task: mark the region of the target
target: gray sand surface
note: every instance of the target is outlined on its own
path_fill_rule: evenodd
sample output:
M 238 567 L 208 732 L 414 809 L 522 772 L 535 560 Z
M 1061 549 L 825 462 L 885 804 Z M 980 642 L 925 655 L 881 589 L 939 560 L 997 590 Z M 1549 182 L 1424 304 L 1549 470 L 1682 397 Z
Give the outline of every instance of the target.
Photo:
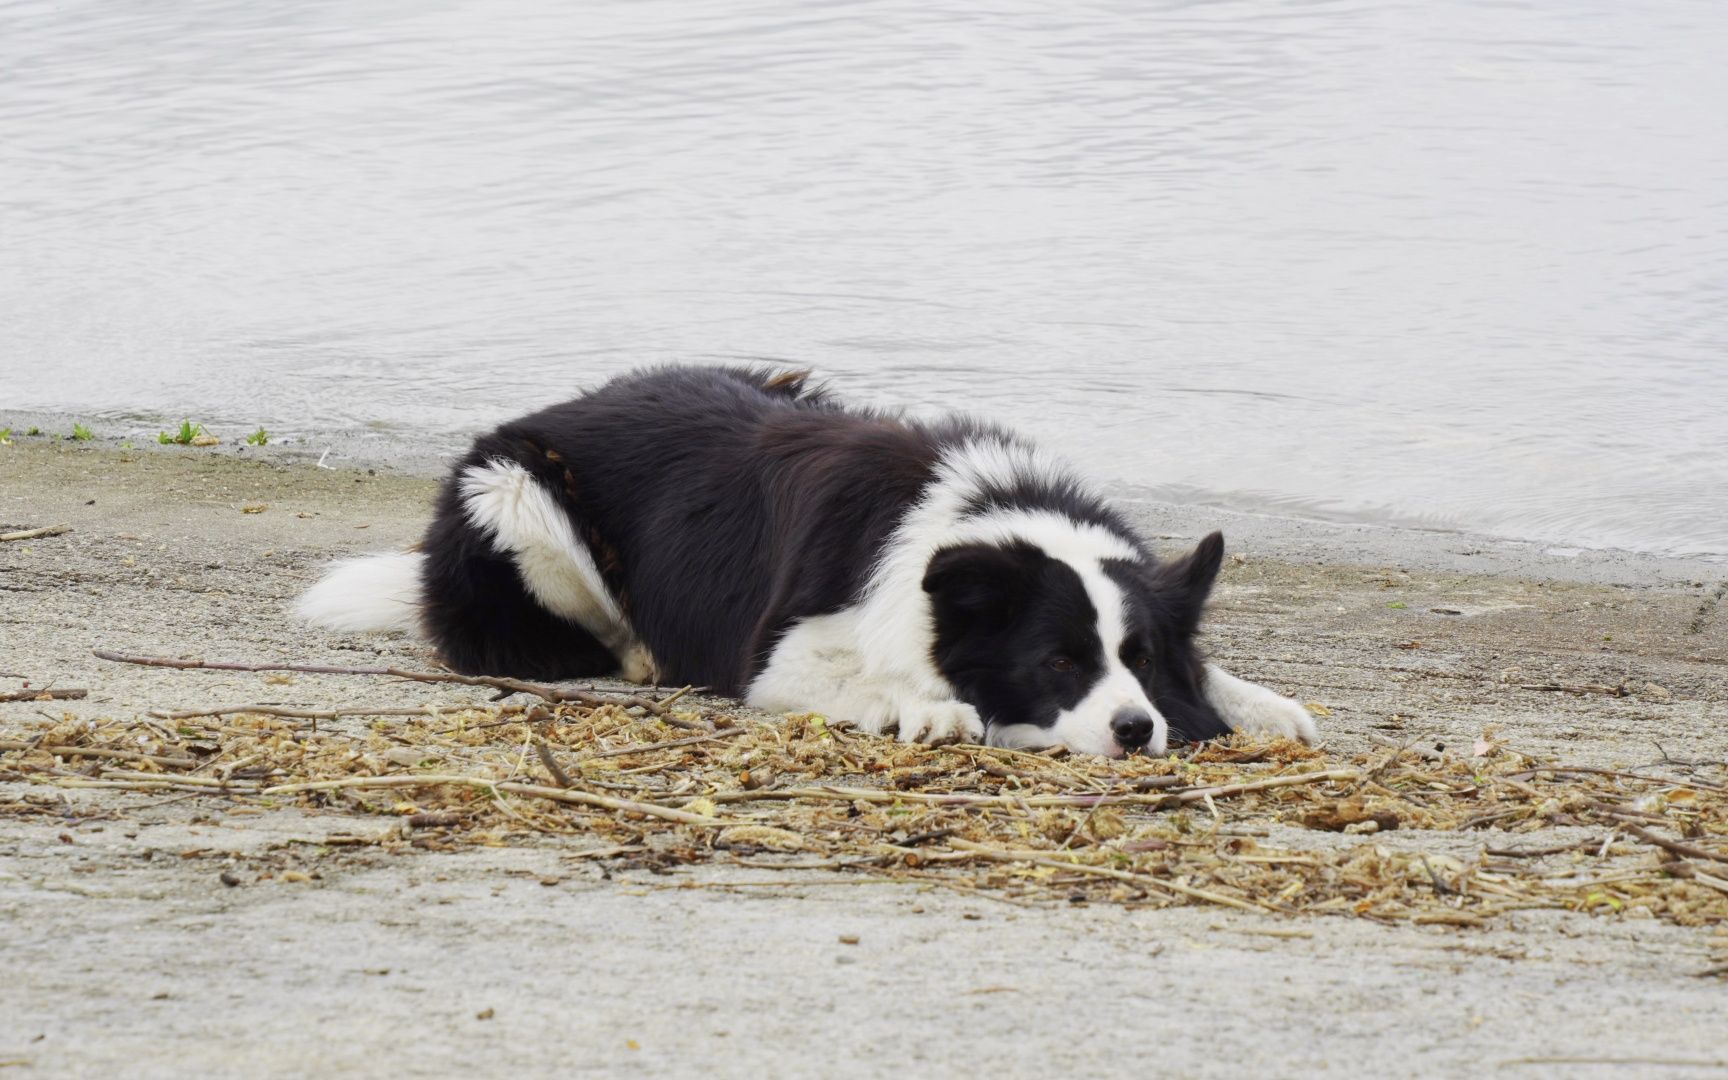
M 1340 918 L 1285 921 L 1201 909 L 1031 908 L 907 886 L 719 867 L 611 875 L 552 837 L 528 846 L 405 855 L 293 842 L 388 828 L 383 819 L 286 810 L 236 816 L 214 801 L 68 789 L 64 815 L 0 817 L 0 968 L 9 979 L 0 1011 L 0 1066 L 37 1076 L 540 1075 L 887 1076 L 1728 1075 L 1728 980 L 1695 975 L 1728 954 L 1728 931 L 1543 912 L 1505 915 L 1488 930 L 1380 925 Z M 1663 756 L 1728 761 L 1728 568 L 1611 553 L 1561 554 L 1469 537 L 1283 521 L 1126 502 L 1171 549 L 1221 525 L 1244 561 L 1229 563 L 1212 612 L 1211 650 L 1236 672 L 1327 707 L 1326 744 L 1345 756 L 1388 740 L 1456 749 L 1491 726 L 1511 745 L 1581 763 L 1637 765 Z M 423 475 L 321 468 L 272 452 L 84 446 L 20 439 L 0 450 L 0 531 L 67 522 L 66 535 L 0 545 L 0 671 L 92 690 L 89 700 L 51 707 L 91 718 L 259 699 L 306 706 L 480 701 L 479 692 L 303 674 L 284 686 L 254 674 L 116 666 L 92 658 L 93 646 L 167 656 L 426 666 L 425 648 L 403 637 L 328 636 L 293 625 L 285 606 L 330 557 L 405 544 L 419 533 L 433 486 Z M 229 860 L 265 859 L 317 872 L 312 882 L 220 884 Z M 0 703 L 0 739 L 33 729 L 42 703 Z M 1545 682 L 1633 686 L 1625 698 L 1520 690 Z M 1445 840 L 1471 856 L 1492 832 Z M 27 786 L 0 781 L 0 803 L 22 796 Z

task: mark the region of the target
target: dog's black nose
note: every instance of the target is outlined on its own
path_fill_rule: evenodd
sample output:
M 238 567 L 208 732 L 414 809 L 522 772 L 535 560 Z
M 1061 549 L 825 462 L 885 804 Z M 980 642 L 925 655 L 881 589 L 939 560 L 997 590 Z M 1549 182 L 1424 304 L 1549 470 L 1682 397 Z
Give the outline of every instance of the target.
M 1152 717 L 1144 711 L 1133 707 L 1127 707 L 1117 711 L 1111 719 L 1111 730 L 1118 743 L 1128 752 L 1144 748 L 1149 743 L 1154 731 L 1154 722 Z

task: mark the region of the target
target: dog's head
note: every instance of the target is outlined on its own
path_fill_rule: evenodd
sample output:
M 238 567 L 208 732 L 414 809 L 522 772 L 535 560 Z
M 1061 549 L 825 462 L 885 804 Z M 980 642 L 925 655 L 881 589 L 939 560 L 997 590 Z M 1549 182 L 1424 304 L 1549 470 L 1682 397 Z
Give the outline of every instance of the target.
M 931 598 L 935 632 L 931 658 L 962 700 L 980 710 L 989 744 L 1003 746 L 1066 746 L 1077 751 L 1114 756 L 1137 751 L 1162 754 L 1172 738 L 1189 741 L 1216 736 L 1229 730 L 1203 696 L 1203 665 L 1194 643 L 1202 609 L 1221 565 L 1224 540 L 1215 532 L 1184 558 L 1160 563 L 1137 559 L 1063 560 L 1031 542 L 963 544 L 938 550 L 929 562 L 922 586 Z

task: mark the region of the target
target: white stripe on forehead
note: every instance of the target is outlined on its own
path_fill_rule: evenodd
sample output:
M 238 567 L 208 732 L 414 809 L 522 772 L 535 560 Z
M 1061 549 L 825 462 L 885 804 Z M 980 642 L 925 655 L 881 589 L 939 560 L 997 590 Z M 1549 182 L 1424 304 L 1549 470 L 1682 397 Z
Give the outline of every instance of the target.
M 1167 745 L 1168 724 L 1122 656 L 1122 650 L 1127 631 L 1127 601 L 1122 588 L 1103 569 L 1102 560 L 1109 555 L 1080 565 L 1063 560 L 1075 569 L 1097 613 L 1096 626 L 1101 646 L 1101 667 L 1096 681 L 1078 704 L 1059 713 L 1048 732 L 1063 745 L 1085 752 L 1111 754 L 1120 752 L 1111 720 L 1123 710 L 1140 711 L 1153 721 L 1153 733 L 1149 747 L 1154 754 L 1161 754 Z
M 1120 587 L 1103 571 L 1099 561 L 1080 566 L 1063 559 L 1077 573 L 1097 614 L 1097 627 L 1106 664 L 1118 658 L 1126 633 L 1126 600 Z

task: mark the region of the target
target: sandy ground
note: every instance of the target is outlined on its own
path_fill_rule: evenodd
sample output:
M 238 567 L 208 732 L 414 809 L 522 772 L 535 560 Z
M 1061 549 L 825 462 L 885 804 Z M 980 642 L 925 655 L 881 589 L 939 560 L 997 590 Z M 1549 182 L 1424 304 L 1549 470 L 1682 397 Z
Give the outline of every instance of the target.
M 51 1076 L 583 1074 L 761 1076 L 1335 1075 L 1728 1075 L 1728 980 L 1696 976 L 1728 953 L 1728 933 L 1549 912 L 1507 915 L 1490 930 L 1384 926 L 1336 918 L 1291 923 L 1202 909 L 1028 908 L 908 886 L 710 866 L 666 875 L 604 871 L 563 843 L 410 855 L 316 844 L 320 837 L 383 831 L 384 820 L 288 810 L 239 815 L 221 801 L 67 790 L 60 815 L 0 817 L 0 967 L 9 980 L 0 1014 L 0 1068 Z M 1460 536 L 1284 522 L 1126 502 L 1150 533 L 1175 546 L 1221 524 L 1244 561 L 1229 563 L 1213 612 L 1212 652 L 1235 671 L 1330 708 L 1328 747 L 1350 754 L 1388 739 L 1456 750 L 1490 727 L 1511 744 L 1583 763 L 1637 765 L 1663 756 L 1728 761 L 1728 568 L 1607 553 L 1569 554 Z M 69 534 L 0 545 L 0 671 L 92 691 L 64 709 L 91 718 L 249 700 L 305 705 L 476 701 L 477 693 L 305 675 L 284 686 L 252 674 L 122 667 L 93 659 L 90 648 L 228 659 L 426 665 L 426 651 L 405 638 L 327 637 L 292 625 L 285 604 L 330 556 L 398 545 L 417 535 L 433 489 L 424 475 L 324 469 L 269 453 L 17 441 L 0 449 L 0 531 L 67 522 Z M 243 864 L 303 868 L 309 882 L 221 884 L 222 870 Z M 0 703 L 0 739 L 33 728 L 42 703 Z M 1633 686 L 1624 699 L 1519 689 L 1546 682 Z M 1477 852 L 1489 833 L 1455 837 L 1458 852 Z M 23 795 L 24 785 L 0 782 L 0 802 Z

